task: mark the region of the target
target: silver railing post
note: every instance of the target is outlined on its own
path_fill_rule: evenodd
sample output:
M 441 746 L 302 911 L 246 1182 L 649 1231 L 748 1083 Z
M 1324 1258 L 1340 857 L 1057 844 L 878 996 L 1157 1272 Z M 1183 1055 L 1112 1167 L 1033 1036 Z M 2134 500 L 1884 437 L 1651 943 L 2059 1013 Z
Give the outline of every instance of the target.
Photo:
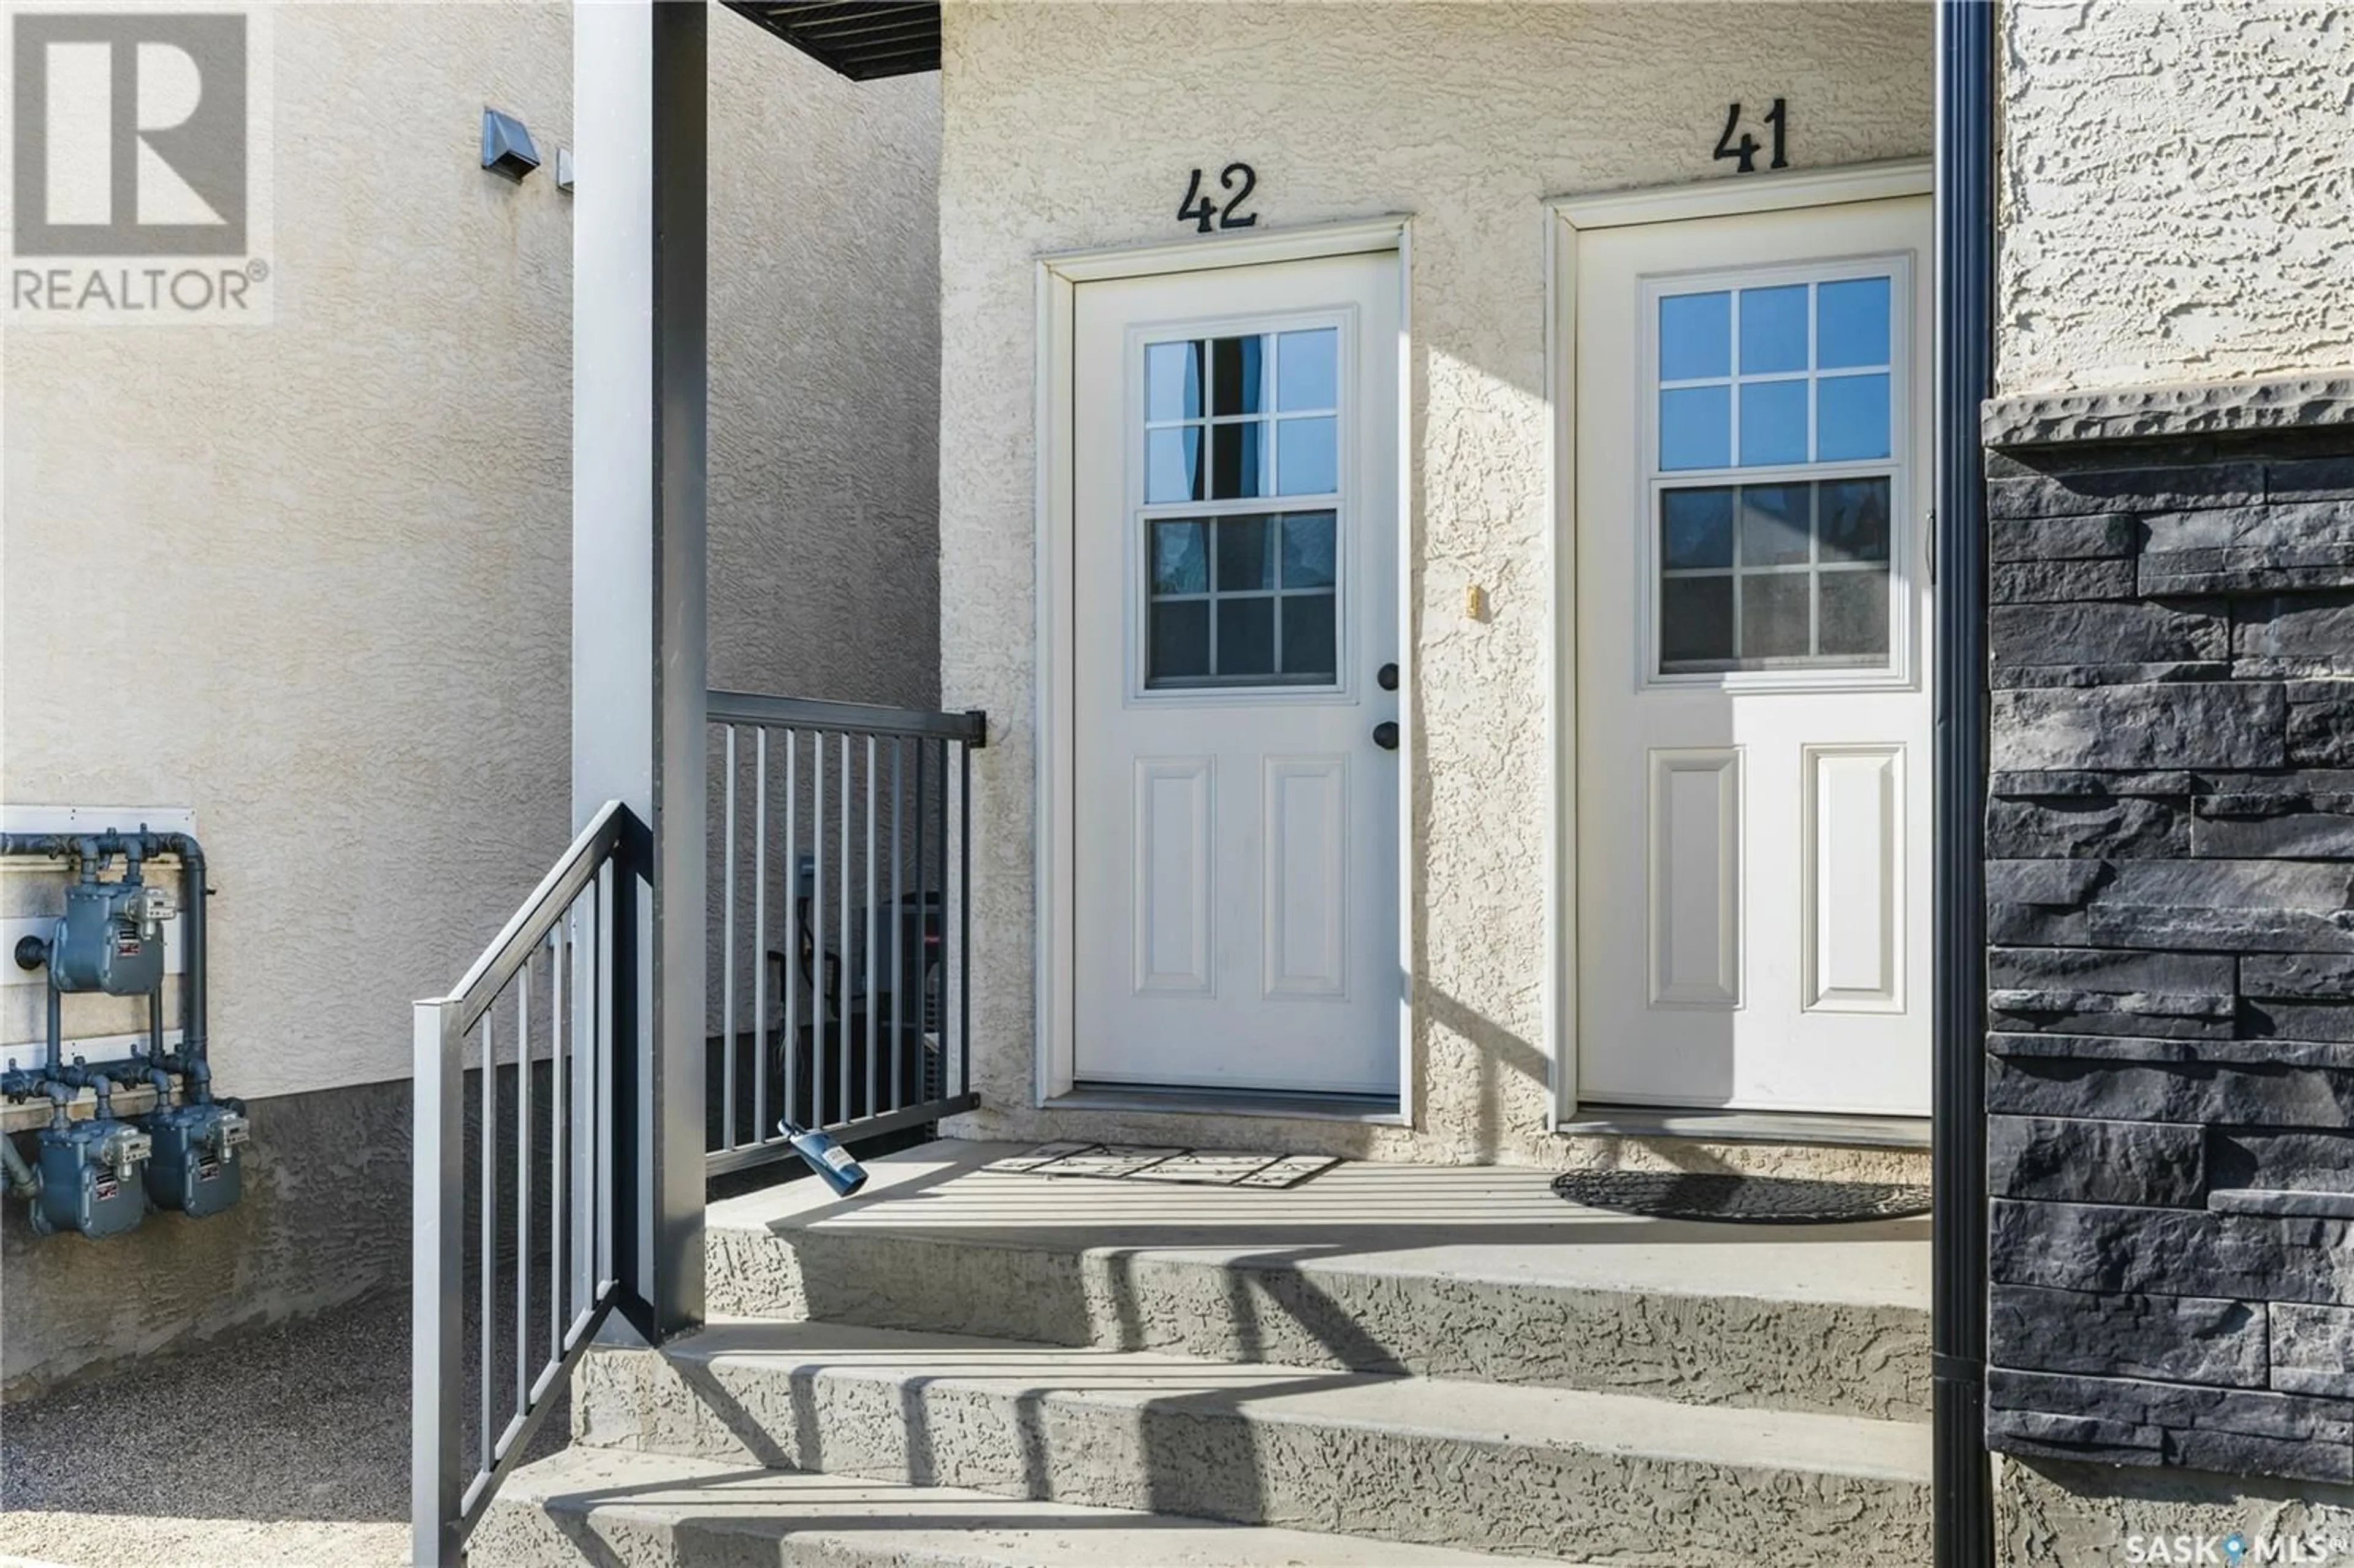
M 463 1128 L 457 1000 L 417 1001 L 413 1009 L 414 1089 L 413 1234 L 415 1238 L 413 1284 L 412 1555 L 417 1568 L 454 1568 L 462 1559 L 460 1510 L 462 1483 L 461 1426 L 463 1396 L 461 1291 L 463 1287 Z
M 622 962 L 643 999 L 629 1036 L 639 1050 L 620 1137 L 632 1141 L 626 1231 L 628 1309 L 641 1332 L 657 1343 L 702 1319 L 705 1018 L 706 658 L 707 12 L 705 5 L 631 1 L 572 6 L 577 153 L 599 175 L 581 184 L 573 214 L 573 470 L 572 795 L 574 821 L 583 823 L 603 800 L 621 800 L 649 832 L 651 856 L 631 855 L 631 870 L 651 887 L 637 956 Z

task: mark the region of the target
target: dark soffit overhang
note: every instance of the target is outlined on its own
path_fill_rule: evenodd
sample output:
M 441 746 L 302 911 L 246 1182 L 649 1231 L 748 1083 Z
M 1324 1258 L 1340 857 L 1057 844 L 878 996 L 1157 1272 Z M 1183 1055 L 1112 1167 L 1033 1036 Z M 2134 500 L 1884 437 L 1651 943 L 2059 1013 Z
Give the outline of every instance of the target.
M 727 6 L 844 77 L 860 81 L 939 69 L 941 25 L 939 0 L 723 0 Z

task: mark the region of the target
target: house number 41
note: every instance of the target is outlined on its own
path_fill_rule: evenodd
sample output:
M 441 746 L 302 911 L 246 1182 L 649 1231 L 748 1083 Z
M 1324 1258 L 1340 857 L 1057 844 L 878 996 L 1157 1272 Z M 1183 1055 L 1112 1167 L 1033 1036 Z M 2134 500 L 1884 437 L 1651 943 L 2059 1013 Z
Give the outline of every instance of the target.
M 1256 226 L 1258 215 L 1239 210 L 1255 190 L 1257 176 L 1254 169 L 1246 163 L 1236 161 L 1226 165 L 1219 175 L 1219 189 L 1227 195 L 1222 205 L 1214 201 L 1211 195 L 1204 190 L 1204 169 L 1194 168 L 1177 213 L 1180 222 L 1193 222 L 1199 233 L 1209 233 L 1215 229 L 1243 228 Z
M 1735 143 L 1735 132 L 1740 129 L 1742 104 L 1734 101 L 1712 154 L 1716 160 L 1737 159 L 1736 173 L 1744 174 L 1755 172 L 1755 157 L 1762 146 L 1754 136 L 1744 130 Z M 1763 122 L 1772 128 L 1772 156 L 1768 167 L 1778 170 L 1787 166 L 1786 149 L 1787 113 L 1785 99 L 1776 97 Z

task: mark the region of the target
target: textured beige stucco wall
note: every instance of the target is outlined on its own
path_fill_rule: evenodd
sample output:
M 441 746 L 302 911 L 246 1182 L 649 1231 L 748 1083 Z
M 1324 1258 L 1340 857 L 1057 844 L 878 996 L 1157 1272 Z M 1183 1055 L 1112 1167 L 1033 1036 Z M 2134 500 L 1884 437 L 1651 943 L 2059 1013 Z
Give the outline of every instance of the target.
M 2179 380 L 2206 381 L 2349 366 L 2354 355 L 2354 162 L 2349 157 L 2349 79 L 2354 79 L 2354 16 L 2332 0 L 2196 0 L 2181 5 L 2124 0 L 2016 0 L 2001 6 L 1998 384 L 2003 393 L 2089 389 Z
M 0 1217 L 0 1367 L 11 1395 L 239 1324 L 313 1309 L 404 1278 L 408 1256 L 407 1088 L 412 999 L 448 988 L 568 839 L 571 205 L 552 176 L 573 112 L 569 5 L 470 4 L 274 6 L 276 323 L 264 328 L 10 330 L 4 344 L 5 491 L 0 493 L 0 800 L 192 806 L 211 861 L 211 1036 L 219 1088 L 256 1102 L 247 1202 L 207 1221 L 163 1214 L 108 1244 L 31 1237 L 13 1200 Z M 762 690 L 928 703 L 936 693 L 937 79 L 853 84 L 715 5 L 711 41 L 711 667 L 716 679 Z M 479 114 L 486 101 L 524 118 L 550 164 L 515 186 L 478 168 Z
M 946 9 L 943 159 L 942 661 L 945 702 L 989 709 L 993 739 L 976 762 L 975 1072 L 988 1131 L 1265 1142 L 1438 1160 L 1564 1160 L 1576 1153 L 1545 1131 L 1546 672 L 1555 627 L 1551 601 L 1543 197 L 1724 176 L 1711 154 L 1730 101 L 1790 101 L 1792 164 L 1808 168 L 1927 154 L 1930 143 L 1930 15 L 1911 5 L 950 5 Z M 1183 237 L 1173 216 L 1191 168 L 1240 158 L 1257 166 L 1261 230 L 1388 213 L 1413 213 L 1409 605 L 1415 653 L 1411 853 L 1419 1127 L 1411 1134 L 1326 1122 L 1242 1122 L 1032 1114 L 1035 639 L 1034 382 L 1035 257 L 1049 251 Z M 1467 580 L 1485 585 L 1490 614 L 1474 622 L 1460 612 Z
M 5 642 L 0 644 L 0 797 L 15 802 L 191 805 L 213 865 L 211 1032 L 223 1089 L 268 1096 L 407 1075 L 409 1001 L 451 982 L 568 838 L 570 202 L 551 177 L 571 122 L 571 22 L 564 4 L 276 7 L 275 324 L 259 328 L 11 330 L 5 354 Z M 928 77 L 858 87 L 715 6 L 712 43 L 712 666 L 715 678 L 766 690 L 927 701 L 934 692 L 937 82 Z M 478 113 L 486 101 L 522 116 L 551 165 L 515 186 L 477 167 Z
M 723 687 L 930 707 L 938 695 L 938 77 L 928 74 L 861 83 L 843 79 L 730 12 L 712 8 L 710 599 L 712 683 Z

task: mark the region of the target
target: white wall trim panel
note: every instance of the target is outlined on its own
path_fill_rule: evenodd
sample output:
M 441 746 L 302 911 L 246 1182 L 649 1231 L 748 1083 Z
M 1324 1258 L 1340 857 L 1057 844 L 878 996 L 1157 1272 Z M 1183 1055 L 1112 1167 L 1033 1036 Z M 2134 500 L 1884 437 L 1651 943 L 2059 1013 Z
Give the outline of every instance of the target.
M 0 803 L 0 832 L 60 834 L 101 832 L 111 829 L 131 833 L 143 827 L 158 832 L 196 832 L 196 812 L 185 807 L 83 806 Z M 20 866 L 40 866 L 40 863 L 27 860 L 16 863 Z

